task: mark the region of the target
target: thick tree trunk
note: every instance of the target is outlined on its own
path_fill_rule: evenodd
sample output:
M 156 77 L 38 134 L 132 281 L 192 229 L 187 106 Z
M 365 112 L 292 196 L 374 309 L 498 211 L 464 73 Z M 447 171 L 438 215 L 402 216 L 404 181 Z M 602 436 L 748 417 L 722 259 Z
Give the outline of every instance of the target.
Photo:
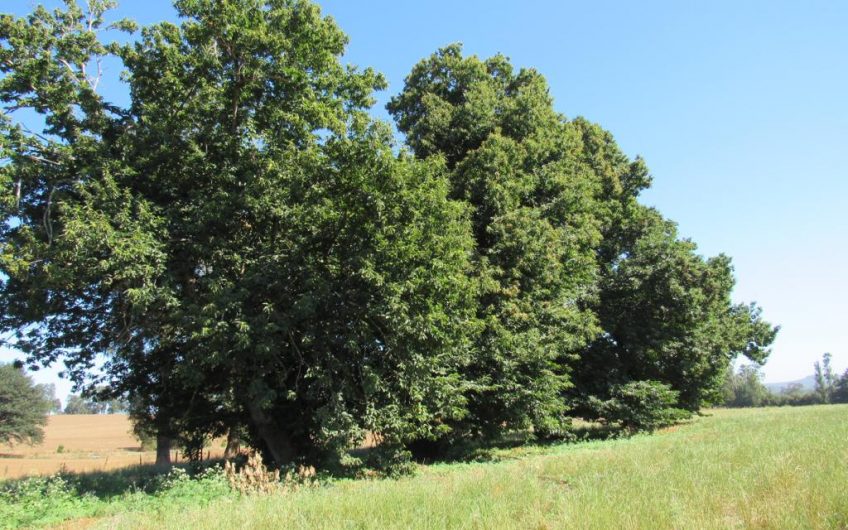
M 237 429 L 233 428 L 228 429 L 227 441 L 224 456 L 225 459 L 229 459 L 233 458 L 237 456 L 240 450 L 240 443 L 241 441 L 238 435 Z
M 167 468 L 171 466 L 171 457 L 170 453 L 172 442 L 171 438 L 169 436 L 162 434 L 157 434 L 156 443 L 156 459 L 155 463 L 156 467 Z
M 284 431 L 280 429 L 258 404 L 254 403 L 249 403 L 248 410 L 252 420 L 260 436 L 276 465 L 279 466 L 291 462 L 294 456 L 294 452 L 289 438 Z

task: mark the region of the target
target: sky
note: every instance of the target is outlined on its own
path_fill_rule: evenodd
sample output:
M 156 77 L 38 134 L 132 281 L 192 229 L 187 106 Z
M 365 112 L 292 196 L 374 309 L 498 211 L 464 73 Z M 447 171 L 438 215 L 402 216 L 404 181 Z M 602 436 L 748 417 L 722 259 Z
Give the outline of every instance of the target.
M 351 38 L 344 62 L 382 71 L 389 83 L 373 112 L 378 119 L 390 119 L 382 106 L 403 87 L 403 79 L 415 63 L 446 44 L 462 42 L 466 53 L 487 57 L 502 52 L 518 67 L 533 67 L 547 77 L 557 110 L 569 117 L 583 116 L 609 130 L 627 155 L 644 157 L 653 175 L 653 186 L 640 199 L 679 224 L 680 234 L 695 241 L 704 256 L 726 253 L 733 258 L 737 280 L 734 301 L 759 303 L 767 320 L 782 327 L 763 372 L 766 382 L 788 381 L 808 376 L 824 352 L 831 352 L 836 371 L 848 369 L 848 282 L 845 277 L 848 251 L 848 1 L 721 1 L 662 2 L 530 0 L 429 0 L 425 2 L 402 0 L 328 0 L 318 3 Z M 143 24 L 177 18 L 169 0 L 123 0 L 116 11 L 116 18 L 128 16 Z M 2 0 L 0 11 L 23 16 L 37 3 L 31 0 Z M 103 94 L 117 102 L 126 101 L 126 90 L 117 83 L 106 83 Z M 56 369 L 35 374 L 39 382 L 56 382 Z M 70 390 L 68 383 L 57 382 L 60 395 Z M 11 360 L 13 352 L 0 352 L 0 360 Z

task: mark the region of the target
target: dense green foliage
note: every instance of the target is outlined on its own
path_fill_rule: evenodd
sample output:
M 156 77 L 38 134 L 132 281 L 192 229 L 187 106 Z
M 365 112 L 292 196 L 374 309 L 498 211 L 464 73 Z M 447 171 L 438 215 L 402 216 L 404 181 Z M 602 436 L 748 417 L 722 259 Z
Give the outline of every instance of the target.
M 278 464 L 296 460 L 327 464 L 356 464 L 347 452 L 371 433 L 379 443 L 372 462 L 395 468 L 406 466 L 409 448 L 444 449 L 457 443 L 491 441 L 514 429 L 544 438 L 566 435 L 572 416 L 609 419 L 629 430 L 652 429 L 680 407 L 692 411 L 718 397 L 726 368 L 737 355 L 763 361 L 777 329 L 762 321 L 756 305 L 733 305 L 731 264 L 726 256 L 704 259 L 659 213 L 636 202 L 650 181 L 645 163 L 624 156 L 609 133 L 583 119 L 568 120 L 555 111 L 544 79 L 536 70 L 514 70 L 506 57 L 464 57 L 459 46 L 446 47 L 417 65 L 389 107 L 412 152 L 396 150 L 389 126 L 368 117 L 373 91 L 386 85 L 379 74 L 340 65 L 347 37 L 308 0 L 177 0 L 180 22 L 146 26 L 129 45 L 105 44 L 97 38 L 105 29 L 135 31 L 133 22 L 106 23 L 110 1 L 92 0 L 86 12 L 71 0 L 64 11 L 38 8 L 27 18 L 0 16 L 1 167 L 0 328 L 33 365 L 62 361 L 86 396 L 129 399 L 138 430 L 166 444 L 178 439 L 190 457 L 211 437 L 236 432 Z M 103 61 L 121 61 L 131 103 L 119 108 L 96 92 Z M 18 112 L 38 114 L 44 127 L 33 132 Z
M 639 381 L 657 381 L 676 392 L 674 406 L 692 410 L 719 399 L 726 367 L 739 355 L 763 362 L 777 330 L 762 320 L 756 305 L 732 305 L 730 296 L 734 281 L 727 256 L 705 259 L 697 254 L 694 243 L 678 238 L 674 224 L 636 201 L 639 193 L 651 183 L 642 159 L 628 160 L 607 131 L 582 119 L 569 120 L 555 112 L 543 77 L 533 70 L 514 71 L 506 58 L 499 56 L 483 61 L 473 56 L 464 57 L 458 44 L 443 49 L 414 67 L 403 90 L 388 106 L 416 157 L 445 159 L 449 170 L 453 197 L 471 207 L 475 240 L 474 271 L 482 288 L 478 296 L 478 315 L 485 328 L 476 338 L 474 359 L 464 376 L 475 383 L 469 391 L 470 414 L 462 420 L 467 432 L 493 426 L 534 427 L 537 433 L 557 433 L 565 413 L 599 418 L 598 400 L 606 401 L 623 388 L 641 388 Z
M 623 245 L 617 258 L 603 264 L 598 311 L 605 332 L 591 344 L 580 366 L 578 389 L 585 394 L 604 394 L 604 389 L 629 380 L 655 380 L 667 383 L 680 393 L 680 405 L 690 410 L 696 410 L 704 404 L 719 401 L 725 371 L 733 359 L 740 355 L 757 362 L 764 362 L 777 330 L 760 319 L 760 310 L 754 305 L 732 305 L 730 297 L 734 282 L 729 258 L 722 256 L 705 259 L 695 253 L 695 245 L 689 241 L 678 239 L 674 225 L 651 210 L 633 218 L 637 226 L 632 242 Z
M 179 27 L 166 23 L 146 28 L 137 44 L 110 48 L 126 63 L 133 104 L 119 110 L 98 98 L 90 83 L 78 82 L 89 56 L 103 51 L 85 39 L 61 36 L 91 37 L 80 12 L 71 10 L 72 20 L 38 10 L 31 21 L 3 19 L 5 80 L 0 88 L 4 101 L 40 109 L 55 126 L 37 137 L 9 124 L 7 137 L 24 137 L 37 157 L 12 144 L 12 163 L 3 168 L 8 190 L 20 189 L 20 205 L 10 203 L 5 240 L 4 327 L 17 330 L 15 346 L 41 362 L 63 356 L 79 380 L 101 352 L 110 352 L 105 374 L 115 393 L 133 394 L 135 418 L 188 442 L 220 434 L 232 423 L 249 425 L 254 443 L 280 462 L 334 447 L 350 448 L 370 430 L 395 445 L 412 436 L 427 436 L 462 410 L 453 367 L 463 362 L 469 281 L 465 273 L 469 241 L 461 207 L 448 200 L 439 165 L 393 155 L 388 127 L 372 123 L 361 109 L 370 102 L 370 91 L 384 83 L 374 72 L 346 70 L 337 63 L 346 37 L 306 2 L 182 2 L 176 4 L 185 22 Z M 62 98 L 33 89 L 46 81 L 26 65 L 48 63 L 63 84 Z M 77 63 L 53 64 L 51 52 L 71 47 Z M 105 4 L 91 4 L 97 15 Z M 77 111 L 61 114 L 72 103 Z
M 544 432 L 562 431 L 568 406 L 563 396 L 571 386 L 570 373 L 582 347 L 598 332 L 596 319 L 585 303 L 594 283 L 594 249 L 602 236 L 594 215 L 596 184 L 589 169 L 573 153 L 580 150 L 578 131 L 554 112 L 544 79 L 534 71 L 515 72 L 502 55 L 486 61 L 462 57 L 460 48 L 452 45 L 418 64 L 412 71 L 401 94 L 390 102 L 389 108 L 418 158 L 445 160 L 450 171 L 451 197 L 470 206 L 475 243 L 473 276 L 481 287 L 477 296 L 477 317 L 484 328 L 475 336 L 474 353 L 463 374 L 472 384 L 468 391 L 469 413 L 462 421 L 460 433 L 490 433 L 501 428 L 532 428 Z
M 649 432 L 678 422 L 689 417 L 689 413 L 677 407 L 679 400 L 679 393 L 671 389 L 668 385 L 654 381 L 633 381 L 626 384 L 614 386 L 610 391 L 610 399 L 603 401 L 593 397 L 590 401 L 595 416 L 603 419 L 605 423 L 615 423 L 630 433 L 639 432 Z
M 34 384 L 30 377 L 25 374 L 22 369 L 10 364 L 0 364 L 0 444 L 28 443 L 33 444 L 41 442 L 43 438 L 43 428 L 47 422 L 47 415 L 52 405 L 45 395 L 44 389 Z

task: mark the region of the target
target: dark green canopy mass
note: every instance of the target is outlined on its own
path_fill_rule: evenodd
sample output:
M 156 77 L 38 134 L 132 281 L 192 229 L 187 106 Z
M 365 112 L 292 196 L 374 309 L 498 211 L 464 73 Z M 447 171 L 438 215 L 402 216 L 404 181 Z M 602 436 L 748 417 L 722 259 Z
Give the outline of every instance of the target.
M 624 156 L 607 131 L 580 118 L 570 121 L 555 111 L 544 77 L 534 70 L 515 70 L 503 55 L 483 61 L 451 45 L 416 65 L 389 107 L 409 149 L 396 147 L 390 127 L 369 117 L 373 91 L 386 86 L 379 73 L 341 66 L 346 36 L 306 0 L 178 0 L 179 22 L 146 26 L 130 45 L 99 42 L 99 29 L 136 30 L 129 20 L 107 25 L 109 2 L 93 0 L 86 12 L 69 0 L 65 10 L 36 9 L 27 19 L 0 15 L 0 151 L 0 204 L 4 222 L 0 228 L 0 328 L 33 365 L 64 361 L 73 380 L 91 395 L 128 398 L 141 430 L 181 442 L 190 455 L 210 437 L 235 432 L 279 464 L 292 461 L 351 463 L 348 452 L 371 434 L 386 465 L 398 464 L 408 448 L 493 440 L 514 429 L 540 437 L 567 435 L 571 416 L 601 417 L 612 399 L 661 387 L 662 405 L 695 410 L 715 396 L 729 362 L 739 354 L 763 362 L 776 330 L 761 320 L 757 306 L 731 304 L 732 271 L 728 257 L 705 259 L 659 213 L 638 203 L 637 197 L 651 182 L 644 162 Z M 125 108 L 106 101 L 97 91 L 101 61 L 121 61 L 131 101 Z M 36 132 L 21 113 L 39 116 L 44 126 Z

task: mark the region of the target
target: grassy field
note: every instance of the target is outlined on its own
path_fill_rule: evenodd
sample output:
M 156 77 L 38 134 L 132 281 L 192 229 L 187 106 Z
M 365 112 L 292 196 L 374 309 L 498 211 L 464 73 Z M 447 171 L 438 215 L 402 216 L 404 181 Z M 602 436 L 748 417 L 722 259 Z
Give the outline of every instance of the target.
M 227 492 L 219 478 L 207 484 L 183 482 L 181 495 L 156 493 L 161 502 L 99 499 L 100 507 L 77 515 L 89 517 L 66 528 L 562 528 L 848 528 L 848 405 L 814 407 L 710 411 L 706 417 L 654 434 L 625 439 L 496 451 L 494 462 L 424 466 L 416 476 L 399 480 L 333 481 L 319 487 L 282 496 L 243 497 Z
M 35 475 L 50 475 L 62 469 L 73 472 L 85 472 L 106 471 L 155 462 L 155 451 L 143 451 L 138 441 L 131 433 L 131 423 L 126 415 L 110 415 L 59 415 L 49 417 L 43 443 L 35 446 L 19 445 L 13 446 L 0 445 L 0 480 Z M 223 451 L 219 443 L 210 447 L 213 457 L 222 455 Z

